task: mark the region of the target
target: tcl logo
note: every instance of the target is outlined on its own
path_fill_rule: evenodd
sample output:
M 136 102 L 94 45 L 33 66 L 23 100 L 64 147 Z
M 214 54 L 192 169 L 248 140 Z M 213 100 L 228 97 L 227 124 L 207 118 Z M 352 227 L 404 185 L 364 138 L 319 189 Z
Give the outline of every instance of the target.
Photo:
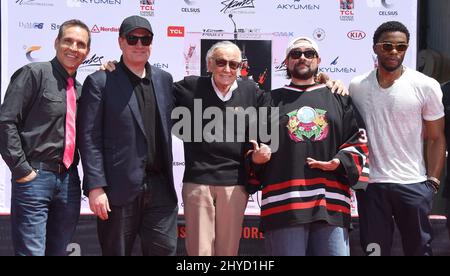
M 358 30 L 355 30 L 351 31 L 347 34 L 348 38 L 349 38 L 353 40 L 361 40 L 365 38 L 366 37 L 366 33 L 362 31 Z
M 181 26 L 169 26 L 168 29 L 168 37 L 184 37 L 185 35 L 185 27 Z

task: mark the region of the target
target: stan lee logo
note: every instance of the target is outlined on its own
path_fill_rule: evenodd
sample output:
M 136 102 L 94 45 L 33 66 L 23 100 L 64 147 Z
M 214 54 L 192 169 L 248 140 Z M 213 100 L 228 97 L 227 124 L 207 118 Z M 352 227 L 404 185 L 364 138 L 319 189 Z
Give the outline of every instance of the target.
M 230 12 L 241 9 L 248 8 L 255 8 L 254 1 L 256 0 L 240 0 L 242 1 L 234 0 L 228 0 L 220 2 L 224 5 L 224 8 L 220 11 L 224 13 Z

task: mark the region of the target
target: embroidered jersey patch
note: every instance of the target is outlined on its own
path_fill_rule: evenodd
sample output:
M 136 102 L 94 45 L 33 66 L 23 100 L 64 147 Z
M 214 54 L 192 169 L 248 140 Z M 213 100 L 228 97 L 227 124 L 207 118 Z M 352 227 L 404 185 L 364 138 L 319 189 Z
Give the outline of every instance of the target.
M 314 142 L 323 140 L 327 138 L 329 131 L 329 125 L 327 121 L 326 116 L 327 111 L 318 109 L 315 109 L 311 107 L 303 107 L 299 109 L 291 112 L 287 114 L 289 120 L 287 126 L 289 135 L 292 140 L 296 142 L 302 142 L 307 139 Z

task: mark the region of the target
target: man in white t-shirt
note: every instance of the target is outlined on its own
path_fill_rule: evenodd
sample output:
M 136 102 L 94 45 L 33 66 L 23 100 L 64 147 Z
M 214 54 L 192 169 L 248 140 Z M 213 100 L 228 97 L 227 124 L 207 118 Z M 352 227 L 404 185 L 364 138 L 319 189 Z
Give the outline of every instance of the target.
M 414 70 L 402 65 L 410 38 L 408 29 L 400 22 L 392 21 L 381 24 L 375 32 L 373 49 L 378 59 L 378 68 L 364 75 L 354 78 L 350 85 L 350 92 L 353 100 L 363 117 L 368 133 L 370 157 L 370 171 L 369 184 L 366 190 L 357 192 L 359 206 L 361 243 L 366 254 L 389 255 L 393 239 L 394 220 L 398 227 L 402 238 L 403 248 L 405 255 L 432 255 L 431 245 L 432 231 L 428 216 L 431 210 L 433 195 L 439 187 L 439 177 L 443 168 L 445 156 L 444 111 L 442 103 L 442 92 L 438 82 Z M 424 153 L 424 139 L 428 140 L 426 151 Z

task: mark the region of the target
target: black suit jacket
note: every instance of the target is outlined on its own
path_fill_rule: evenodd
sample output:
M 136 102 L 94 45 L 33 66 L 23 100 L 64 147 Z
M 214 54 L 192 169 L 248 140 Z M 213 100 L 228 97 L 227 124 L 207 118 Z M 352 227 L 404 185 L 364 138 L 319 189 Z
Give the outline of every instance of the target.
M 99 71 L 88 76 L 84 83 L 79 106 L 78 118 L 78 135 L 84 175 L 83 184 L 83 189 L 86 196 L 93 188 L 104 187 L 111 205 L 122 206 L 133 201 L 140 191 L 145 175 L 145 169 L 147 153 L 146 137 L 142 118 L 134 91 L 129 79 L 120 65 L 114 72 Z M 171 114 L 174 103 L 172 91 L 172 77 L 169 73 L 152 66 L 152 80 L 163 133 L 163 145 L 156 145 L 162 147 L 162 154 L 165 162 L 166 174 L 169 180 L 170 190 L 176 203 L 177 198 L 173 183 L 172 163 Z

